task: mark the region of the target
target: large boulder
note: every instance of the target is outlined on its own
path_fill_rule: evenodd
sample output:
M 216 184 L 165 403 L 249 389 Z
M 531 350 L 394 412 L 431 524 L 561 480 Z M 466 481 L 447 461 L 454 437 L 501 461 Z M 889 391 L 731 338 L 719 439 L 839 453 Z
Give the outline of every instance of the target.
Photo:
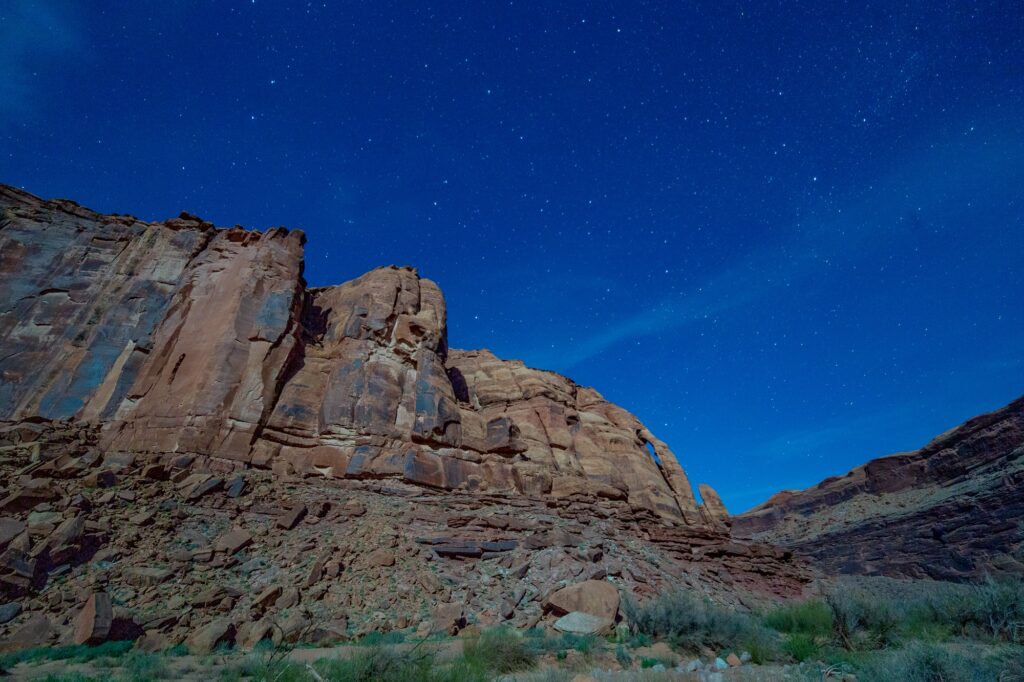
M 550 595 L 545 603 L 545 608 L 553 612 L 557 615 L 564 615 L 574 612 L 580 612 L 592 615 L 605 620 L 614 622 L 618 614 L 620 599 L 617 588 L 609 582 L 604 580 L 588 580 L 563 588 Z
M 113 611 L 110 597 L 105 591 L 91 595 L 77 617 L 73 634 L 73 640 L 75 644 L 93 644 L 105 641 L 110 633 L 113 622 Z
M 553 627 L 560 632 L 584 635 L 609 633 L 614 627 L 614 621 L 587 613 L 575 611 L 563 616 L 554 622 Z

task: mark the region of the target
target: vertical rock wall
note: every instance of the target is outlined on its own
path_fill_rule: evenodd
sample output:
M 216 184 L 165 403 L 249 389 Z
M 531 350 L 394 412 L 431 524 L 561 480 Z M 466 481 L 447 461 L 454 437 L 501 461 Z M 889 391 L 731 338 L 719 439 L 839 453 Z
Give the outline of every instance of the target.
M 349 478 L 394 478 L 433 488 L 544 497 L 614 500 L 663 521 L 696 525 L 718 523 L 725 511 L 716 497 L 702 511 L 674 454 L 633 415 L 565 377 L 497 358 L 487 351 L 448 351 L 444 298 L 437 286 L 410 268 L 384 267 L 339 286 L 307 290 L 302 277 L 303 233 L 276 228 L 262 233 L 235 228 L 222 230 L 190 216 L 160 223 L 145 223 L 131 217 L 99 215 L 66 201 L 47 202 L 12 188 L 0 189 L 0 420 L 71 419 L 103 425 L 102 448 L 114 452 L 203 454 L 260 466 Z

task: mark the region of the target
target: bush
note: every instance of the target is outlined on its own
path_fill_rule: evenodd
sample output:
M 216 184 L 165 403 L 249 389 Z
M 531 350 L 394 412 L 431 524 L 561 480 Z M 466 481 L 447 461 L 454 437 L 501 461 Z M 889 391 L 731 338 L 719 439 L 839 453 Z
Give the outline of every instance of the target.
M 863 591 L 852 590 L 832 591 L 825 596 L 825 601 L 831 612 L 833 630 L 838 644 L 848 650 L 875 649 L 893 645 L 898 641 L 898 631 L 901 624 L 896 610 L 888 600 L 878 599 Z
M 811 635 L 797 632 L 789 634 L 786 638 L 781 647 L 782 652 L 797 662 L 801 662 L 813 659 L 819 656 L 821 649 L 815 638 Z
M 536 657 L 522 637 L 504 628 L 498 628 L 483 632 L 478 638 L 467 640 L 464 644 L 464 657 L 470 665 L 495 674 L 504 674 L 532 668 L 536 662 Z
M 1001 641 L 1019 643 L 1024 642 L 1024 581 L 988 581 L 972 586 L 967 590 L 941 596 L 929 603 L 933 617 L 938 621 L 948 623 L 965 635 L 977 635 Z
M 780 659 L 780 650 L 777 636 L 771 631 L 753 624 L 750 629 L 737 641 L 736 647 L 749 653 L 753 663 L 761 664 Z
M 616 660 L 621 667 L 625 669 L 631 668 L 633 660 L 632 657 L 623 645 L 619 645 L 615 651 L 615 656 Z
M 319 660 L 315 667 L 321 675 L 332 682 L 430 682 L 435 679 L 432 673 L 434 658 L 430 653 L 421 653 L 401 655 L 376 647 L 372 647 L 358 653 L 346 660 Z
M 100 658 L 116 658 L 122 656 L 132 649 L 134 643 L 130 641 L 109 641 L 95 646 L 85 645 L 72 645 L 53 647 L 41 647 L 17 651 L 0 656 L 0 669 L 6 670 L 21 662 L 32 662 L 48 660 L 66 660 L 78 663 L 88 662 Z
M 169 678 L 170 672 L 165 657 L 159 654 L 133 650 L 126 655 L 123 664 L 125 674 L 124 682 L 145 682 L 158 679 Z
M 640 604 L 627 597 L 624 603 L 624 612 L 635 630 L 640 633 L 654 638 L 667 640 L 675 645 L 694 650 L 704 647 L 715 649 L 739 646 L 744 640 L 760 637 L 760 626 L 748 615 L 719 606 L 706 599 L 701 599 L 689 592 L 677 589 L 654 598 Z
M 817 637 L 829 636 L 833 630 L 833 615 L 829 605 L 820 600 L 810 600 L 802 602 L 788 604 L 778 607 L 767 613 L 762 619 L 765 625 L 780 632 L 795 633 Z
M 903 682 L 974 682 L 987 679 L 996 679 L 994 671 L 983 661 L 970 658 L 934 644 L 914 643 L 907 648 L 871 658 L 857 667 L 858 679 L 862 682 L 889 682 L 896 680 Z

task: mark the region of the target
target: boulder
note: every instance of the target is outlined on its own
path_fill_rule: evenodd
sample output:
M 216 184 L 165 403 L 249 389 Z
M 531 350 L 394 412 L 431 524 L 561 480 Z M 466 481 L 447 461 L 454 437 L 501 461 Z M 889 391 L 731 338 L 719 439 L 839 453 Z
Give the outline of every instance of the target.
M 12 602 L 0 605 L 0 625 L 8 622 L 20 615 L 22 608 L 21 604 L 16 602 Z
M 137 566 L 126 569 L 124 575 L 127 582 L 134 585 L 144 587 L 148 587 L 160 584 L 167 581 L 173 575 L 173 571 L 164 568 L 156 567 Z
M 215 545 L 215 551 L 222 552 L 228 555 L 232 555 L 251 544 L 253 539 L 250 533 L 243 529 L 235 529 L 223 535 L 218 539 Z
M 192 654 L 200 655 L 210 653 L 220 644 L 233 642 L 235 634 L 235 627 L 229 619 L 224 618 L 213 621 L 195 630 L 186 640 L 186 645 Z
M 444 603 L 435 607 L 432 612 L 432 631 L 437 632 L 445 632 L 451 635 L 457 634 L 467 623 L 464 608 L 462 604 L 454 603 Z
M 383 567 L 389 567 L 394 565 L 396 560 L 394 553 L 389 550 L 381 548 L 371 552 L 365 557 L 365 561 L 368 566 Z
M 553 612 L 557 615 L 563 615 L 573 612 L 580 612 L 590 614 L 602 619 L 614 622 L 618 614 L 620 600 L 617 588 L 608 581 L 600 580 L 587 580 L 580 583 L 563 588 L 550 595 L 545 602 L 545 608 Z
M 0 643 L 0 651 L 12 651 L 47 646 L 55 633 L 53 626 L 47 617 L 41 613 L 34 613 L 6 640 Z
M 572 634 L 589 635 L 605 634 L 611 632 L 614 627 L 614 621 L 584 612 L 575 611 L 558 618 L 552 626 L 558 631 Z
M 91 595 L 77 617 L 73 633 L 73 640 L 75 644 L 95 644 L 105 641 L 110 633 L 113 622 L 113 610 L 110 596 L 105 592 L 99 592 Z
M 277 525 L 281 528 L 287 530 L 291 530 L 304 518 L 307 513 L 307 509 L 304 505 L 300 505 L 287 510 L 277 519 Z

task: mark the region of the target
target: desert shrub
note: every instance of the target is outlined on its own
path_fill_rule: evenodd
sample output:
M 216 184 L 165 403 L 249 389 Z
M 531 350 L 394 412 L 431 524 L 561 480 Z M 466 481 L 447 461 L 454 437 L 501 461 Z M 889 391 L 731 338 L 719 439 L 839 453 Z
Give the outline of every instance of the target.
M 679 647 L 695 650 L 701 647 L 720 648 L 763 645 L 769 640 L 759 623 L 746 614 L 717 605 L 705 598 L 699 598 L 688 591 L 676 589 L 639 604 L 629 597 L 624 601 L 624 611 L 636 632 L 657 639 L 664 639 Z
M 763 616 L 763 623 L 773 629 L 781 632 L 792 633 L 814 636 L 827 636 L 832 633 L 833 625 L 833 615 L 829 605 L 820 600 L 814 599 L 801 602 L 782 605 L 770 611 Z
M 372 631 L 364 635 L 354 643 L 363 646 L 373 647 L 381 645 L 387 645 L 403 643 L 407 638 L 407 632 L 400 630 L 393 630 L 385 632 Z
M 65 660 L 79 663 L 92 661 L 101 658 L 119 658 L 133 648 L 133 641 L 109 641 L 95 646 L 85 645 L 72 645 L 52 647 L 40 647 L 8 653 L 0 657 L 0 669 L 6 670 L 21 662 L 35 662 L 49 660 Z
M 537 656 L 549 653 L 562 654 L 563 659 L 567 650 L 575 650 L 586 656 L 590 655 L 601 647 L 601 639 L 594 635 L 581 635 L 569 633 L 563 633 L 557 636 L 550 636 L 542 630 L 538 636 L 527 631 L 525 638 L 526 646 L 530 653 Z
M 600 642 L 598 637 L 594 635 L 583 635 L 568 633 L 563 633 L 560 639 L 560 647 L 566 649 L 573 649 L 579 652 L 585 656 L 588 656 L 600 648 Z
M 796 632 L 787 635 L 781 646 L 782 652 L 789 657 L 798 662 L 802 662 L 816 658 L 820 654 L 821 648 L 814 636 L 803 633 Z
M 896 608 L 890 601 L 876 597 L 860 590 L 830 591 L 825 597 L 825 602 L 831 611 L 833 631 L 838 644 L 848 650 L 874 649 L 894 645 L 898 640 L 899 628 L 901 624 Z
M 288 653 L 293 647 L 289 645 L 275 645 L 268 640 L 262 640 L 239 661 L 221 668 L 219 672 L 220 682 L 241 682 L 246 679 L 256 682 L 306 682 L 310 677 L 302 665 L 288 660 Z
M 967 591 L 960 591 L 931 600 L 929 605 L 935 620 L 949 624 L 963 634 L 984 637 L 1007 642 L 1024 642 L 1024 581 L 1016 580 L 997 581 L 990 580 L 971 586 Z
M 619 645 L 615 651 L 616 662 L 625 669 L 629 669 L 632 665 L 633 660 L 632 657 L 624 645 Z
M 780 659 L 780 649 L 778 637 L 768 629 L 752 624 L 748 631 L 742 635 L 736 644 L 737 649 L 748 651 L 751 657 L 751 661 L 757 664 L 761 664 Z
M 467 640 L 464 644 L 463 656 L 471 665 L 495 674 L 503 674 L 532 668 L 536 662 L 536 656 L 521 636 L 504 628 L 497 628 L 482 633 L 478 638 Z
M 332 660 L 322 659 L 315 664 L 315 668 L 322 677 L 333 682 L 431 682 L 437 678 L 433 673 L 435 661 L 433 655 L 428 652 L 417 652 L 406 654 L 401 654 L 374 646 L 359 652 L 345 660 Z
M 123 659 L 124 682 L 146 682 L 153 680 L 166 678 L 170 676 L 170 671 L 165 657 L 159 654 L 145 652 L 137 650 L 132 650 Z
M 997 679 L 1001 682 L 1020 682 L 1024 681 L 1024 647 L 1018 646 L 1006 647 L 993 656 L 993 667 L 998 670 L 998 674 Z
M 995 679 L 991 666 L 981 659 L 969 657 L 935 644 L 916 642 L 905 648 L 866 658 L 857 668 L 858 679 L 862 682 L 891 682 L 896 679 L 905 682 L 974 682 L 987 679 Z

